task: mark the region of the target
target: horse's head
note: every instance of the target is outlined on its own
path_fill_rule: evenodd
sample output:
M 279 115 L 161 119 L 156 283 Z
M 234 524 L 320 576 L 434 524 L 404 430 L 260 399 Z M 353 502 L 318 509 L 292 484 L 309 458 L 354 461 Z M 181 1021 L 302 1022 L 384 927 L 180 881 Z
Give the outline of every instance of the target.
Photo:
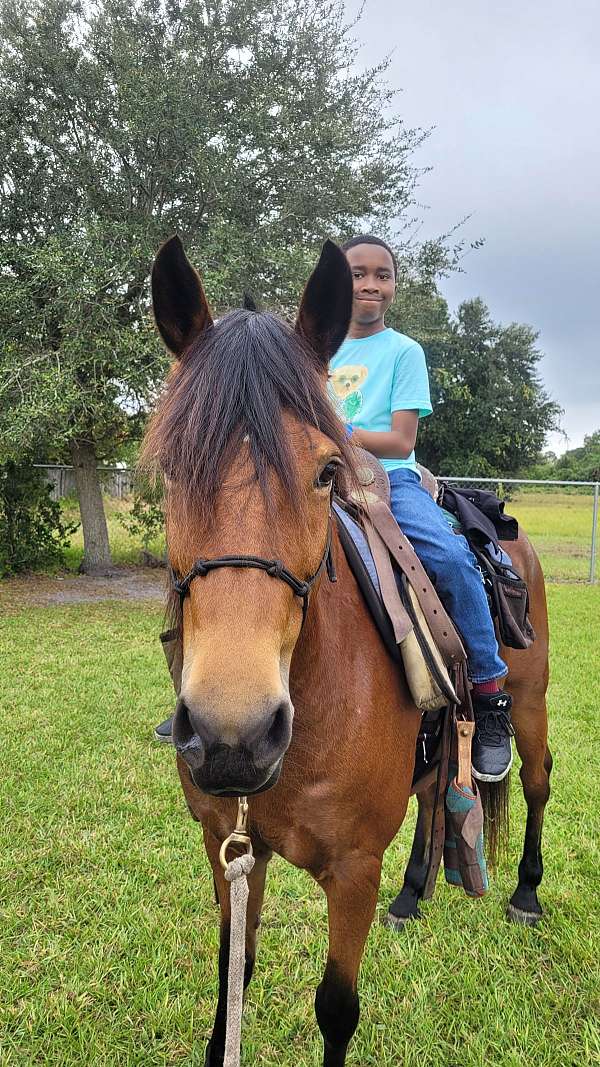
M 314 594 L 327 558 L 332 488 L 339 464 L 351 461 L 343 426 L 334 412 L 326 393 L 328 360 L 346 335 L 352 304 L 352 279 L 343 253 L 328 241 L 305 290 L 294 331 L 273 315 L 237 310 L 213 323 L 199 277 L 190 265 L 176 237 L 159 250 L 152 277 L 155 316 L 160 333 L 176 359 L 144 446 L 144 458 L 164 471 L 166 486 L 166 526 L 170 566 L 180 584 L 172 599 L 184 637 L 182 685 L 173 728 L 174 741 L 199 789 L 217 794 L 257 792 L 275 783 L 291 738 L 294 711 L 289 692 L 290 662 L 302 628 L 309 586 Z

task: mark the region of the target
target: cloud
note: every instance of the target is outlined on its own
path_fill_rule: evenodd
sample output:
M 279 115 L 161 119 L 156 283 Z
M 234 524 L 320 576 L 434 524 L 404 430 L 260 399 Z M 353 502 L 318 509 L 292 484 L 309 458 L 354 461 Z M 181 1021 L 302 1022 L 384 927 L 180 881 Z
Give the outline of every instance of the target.
M 423 179 L 419 195 L 431 206 L 424 213 L 422 236 L 437 236 L 469 213 L 473 214 L 463 231 L 466 238 L 485 237 L 484 248 L 467 256 L 463 273 L 448 280 L 443 288 L 452 306 L 470 296 L 481 295 L 497 322 L 526 321 L 540 332 L 539 346 L 546 354 L 540 368 L 547 388 L 566 410 L 565 424 L 575 443 L 600 426 L 600 366 L 598 336 L 598 244 L 600 233 L 600 145 L 594 131 L 600 103 L 600 79 L 596 43 L 600 36 L 600 6 L 587 0 L 575 0 L 568 7 L 554 0 L 509 1 L 497 6 L 470 0 L 451 5 L 441 0 L 423 0 L 419 6 L 402 2 L 384 10 L 370 2 L 355 32 L 364 64 L 376 63 L 395 44 L 388 80 L 403 92 L 396 105 L 408 125 L 436 126 L 416 161 L 434 167 Z

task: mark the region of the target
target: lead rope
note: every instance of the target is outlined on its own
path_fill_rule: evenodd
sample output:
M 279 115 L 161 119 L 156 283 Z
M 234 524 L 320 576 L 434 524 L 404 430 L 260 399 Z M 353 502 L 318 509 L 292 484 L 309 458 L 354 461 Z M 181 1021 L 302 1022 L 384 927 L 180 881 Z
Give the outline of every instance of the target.
M 252 870 L 255 862 L 250 838 L 247 832 L 248 804 L 246 797 L 239 797 L 236 828 L 223 843 L 220 852 L 220 862 L 224 869 L 224 877 L 230 884 L 230 929 L 226 1029 L 226 1037 L 223 1067 L 239 1067 L 244 986 L 246 915 L 249 892 L 247 876 Z M 237 844 L 246 848 L 246 854 L 227 862 L 226 853 L 230 844 Z

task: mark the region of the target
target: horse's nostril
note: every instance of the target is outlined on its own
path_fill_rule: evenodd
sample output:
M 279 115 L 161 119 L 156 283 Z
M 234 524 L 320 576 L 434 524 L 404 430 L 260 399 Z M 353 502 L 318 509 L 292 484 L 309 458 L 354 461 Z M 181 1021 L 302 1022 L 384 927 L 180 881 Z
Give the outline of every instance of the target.
M 172 731 L 173 741 L 176 748 L 181 751 L 193 748 L 201 748 L 203 740 L 199 735 L 191 720 L 188 708 L 184 701 L 180 698 L 175 712 Z
M 277 750 L 287 746 L 289 739 L 289 722 L 288 707 L 286 703 L 281 703 L 276 710 L 267 734 L 267 740 L 269 745 L 272 749 Z
M 173 720 L 172 730 L 173 740 L 176 746 L 182 745 L 189 741 L 192 731 L 187 708 L 181 697 L 177 704 Z
M 205 757 L 204 745 L 194 729 L 191 722 L 187 706 L 184 701 L 180 699 L 177 706 L 174 718 L 172 733 L 174 746 L 179 754 L 184 760 L 193 776 L 195 771 L 199 770 L 204 763 Z

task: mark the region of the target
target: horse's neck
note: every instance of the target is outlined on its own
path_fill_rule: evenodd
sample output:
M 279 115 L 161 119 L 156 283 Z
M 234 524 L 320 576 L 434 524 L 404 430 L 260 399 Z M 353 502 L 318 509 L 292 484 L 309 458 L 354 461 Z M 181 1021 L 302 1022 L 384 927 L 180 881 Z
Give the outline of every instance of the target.
M 420 715 L 410 698 L 402 673 L 385 648 L 338 541 L 336 547 L 337 584 L 330 584 L 324 575 L 311 601 L 305 627 L 295 650 L 290 677 L 290 693 L 295 710 L 292 740 L 282 776 L 295 797 L 304 783 L 311 796 L 329 804 L 351 783 L 351 791 L 359 798 L 368 792 L 373 781 L 385 780 L 388 784 L 382 794 L 383 809 L 392 811 L 401 796 L 404 783 L 407 798 L 411 779 Z M 388 786 L 398 792 L 391 799 L 387 792 Z

